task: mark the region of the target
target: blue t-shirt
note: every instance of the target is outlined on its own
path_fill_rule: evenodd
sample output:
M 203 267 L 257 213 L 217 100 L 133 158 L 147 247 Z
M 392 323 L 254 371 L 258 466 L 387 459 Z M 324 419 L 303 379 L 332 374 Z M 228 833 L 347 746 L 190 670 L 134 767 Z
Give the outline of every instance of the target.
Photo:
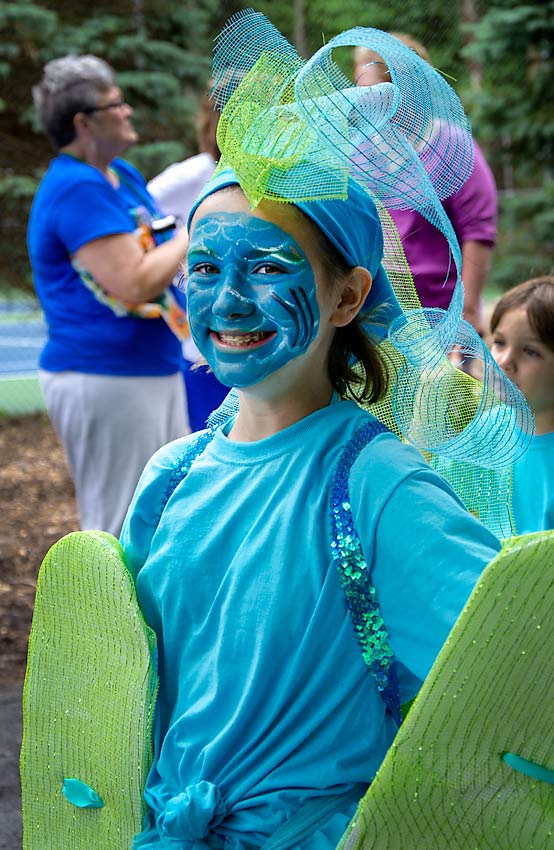
M 518 534 L 546 530 L 554 528 L 554 432 L 546 434 L 534 436 L 526 453 L 514 464 L 513 477 L 512 501 L 515 524 Z
M 307 802 L 367 787 L 395 734 L 394 724 L 363 661 L 332 555 L 329 498 L 337 462 L 349 438 L 372 418 L 353 403 L 345 400 L 318 411 L 265 440 L 247 443 L 231 441 L 220 428 L 168 501 L 160 520 L 160 510 L 172 468 L 192 438 L 181 439 L 158 451 L 143 474 L 121 533 L 126 562 L 135 576 L 140 605 L 158 637 L 160 684 L 157 718 L 155 762 L 147 783 L 146 798 L 151 810 L 145 831 L 132 845 L 141 850 L 167 850 L 197 839 L 199 847 L 240 850 L 259 845 Z M 465 510 L 448 485 L 424 461 L 419 453 L 387 432 L 376 437 L 360 454 L 350 473 L 349 484 L 354 523 L 369 566 L 392 647 L 399 662 L 401 703 L 415 695 L 482 571 L 499 549 L 498 540 Z M 334 850 L 355 808 L 354 804 L 297 844 L 298 850 Z
M 113 163 L 120 176 L 120 186 L 116 190 L 97 169 L 66 154 L 61 154 L 53 159 L 38 189 L 32 205 L 28 228 L 28 245 L 35 286 L 48 325 L 48 338 L 40 359 L 41 368 L 52 371 L 70 370 L 88 373 L 127 376 L 149 376 L 174 374 L 180 367 L 180 344 L 162 319 L 142 319 L 126 315 L 119 317 L 107 306 L 99 301 L 85 285 L 71 263 L 71 257 L 84 245 L 96 239 L 110 235 L 134 232 L 139 215 L 152 216 L 157 210 L 140 174 L 129 164 L 117 159 Z

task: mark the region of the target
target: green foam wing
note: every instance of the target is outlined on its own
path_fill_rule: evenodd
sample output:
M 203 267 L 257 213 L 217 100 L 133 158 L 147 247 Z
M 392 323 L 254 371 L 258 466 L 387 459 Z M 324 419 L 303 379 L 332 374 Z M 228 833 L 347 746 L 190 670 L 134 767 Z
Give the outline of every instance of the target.
M 23 698 L 24 733 L 21 754 L 21 771 L 23 822 L 23 850 L 129 850 L 134 835 L 141 830 L 144 813 L 143 788 L 152 759 L 151 732 L 157 685 L 155 666 L 155 636 L 146 624 L 137 602 L 133 581 L 125 566 L 119 541 L 105 532 L 91 531 L 71 533 L 57 542 L 46 555 L 39 574 Z
M 551 732 L 554 705 L 554 619 L 551 612 L 554 595 L 554 530 L 512 538 L 488 566 L 433 667 L 339 847 L 343 850 L 547 850 L 554 847 L 554 737 Z

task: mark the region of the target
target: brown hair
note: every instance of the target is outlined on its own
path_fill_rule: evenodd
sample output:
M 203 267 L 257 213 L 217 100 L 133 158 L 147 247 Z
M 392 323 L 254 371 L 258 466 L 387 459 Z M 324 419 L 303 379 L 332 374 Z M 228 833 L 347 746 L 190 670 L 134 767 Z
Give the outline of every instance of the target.
M 507 312 L 520 307 L 525 307 L 529 324 L 540 340 L 554 352 L 554 275 L 547 275 L 531 279 L 514 287 L 506 292 L 500 299 L 495 307 L 490 320 L 491 332 L 495 331 L 501 319 Z
M 328 374 L 333 387 L 340 395 L 350 396 L 359 402 L 376 403 L 384 397 L 388 388 L 388 371 L 380 346 L 368 334 L 364 326 L 370 316 L 362 310 L 348 325 L 336 328 L 329 353 Z M 339 280 L 347 276 L 351 269 L 345 259 L 325 235 L 302 211 L 297 209 L 310 224 L 316 236 L 326 269 L 332 277 Z

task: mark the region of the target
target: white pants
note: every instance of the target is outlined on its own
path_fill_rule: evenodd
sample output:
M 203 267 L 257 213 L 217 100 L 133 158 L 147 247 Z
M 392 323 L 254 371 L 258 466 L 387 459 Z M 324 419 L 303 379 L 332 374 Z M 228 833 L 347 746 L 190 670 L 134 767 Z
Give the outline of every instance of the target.
M 160 377 L 127 377 L 96 375 L 68 371 L 51 373 L 40 369 L 39 378 L 49 416 L 63 444 L 75 486 L 82 528 L 104 530 L 118 536 L 138 480 L 146 463 L 156 450 L 172 440 L 189 433 L 182 373 Z

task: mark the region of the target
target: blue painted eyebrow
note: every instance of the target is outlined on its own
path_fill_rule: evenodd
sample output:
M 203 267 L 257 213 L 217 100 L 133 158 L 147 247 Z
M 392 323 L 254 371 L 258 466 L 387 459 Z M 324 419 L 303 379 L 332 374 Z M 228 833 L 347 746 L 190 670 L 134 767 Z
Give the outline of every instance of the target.
M 252 248 L 245 253 L 243 259 L 246 261 L 263 261 L 267 262 L 271 260 L 280 261 L 285 264 L 297 266 L 305 262 L 305 258 L 294 248 L 289 249 L 284 246 L 266 248 Z M 224 257 L 221 253 L 202 245 L 198 245 L 188 250 L 187 258 L 188 262 L 204 259 L 221 261 Z
M 187 254 L 187 258 L 197 255 L 207 256 L 213 258 L 217 258 L 218 254 L 213 250 L 202 245 L 198 245 L 188 250 Z
M 293 246 L 289 247 L 284 244 L 265 248 L 256 248 L 253 246 L 251 251 L 248 252 L 247 257 L 249 259 L 266 259 L 269 255 L 290 262 L 297 263 L 304 259 Z

